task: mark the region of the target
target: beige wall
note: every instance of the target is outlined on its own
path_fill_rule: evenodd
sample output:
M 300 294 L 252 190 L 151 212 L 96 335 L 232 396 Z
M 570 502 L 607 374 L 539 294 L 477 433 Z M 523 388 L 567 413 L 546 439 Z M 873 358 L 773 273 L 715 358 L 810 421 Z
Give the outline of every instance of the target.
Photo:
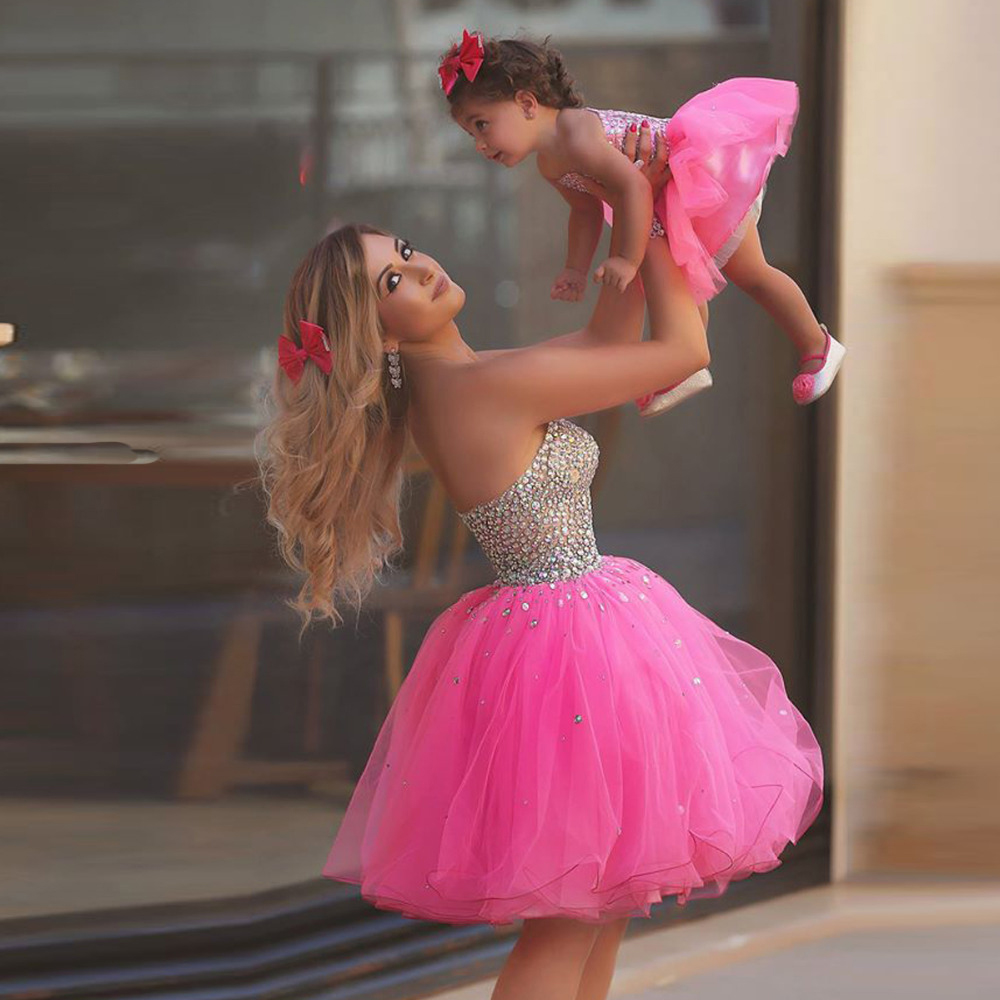
M 1000 66 L 994 52 L 1000 29 L 1000 4 L 982 0 L 844 0 L 840 260 L 840 324 L 850 351 L 840 389 L 833 773 L 835 777 L 834 876 L 892 867 L 945 871 L 996 871 L 1000 770 L 996 718 L 1000 705 L 998 610 L 996 516 L 1000 503 L 997 451 L 998 407 L 993 353 L 1000 324 L 1000 201 L 996 189 L 1000 147 Z

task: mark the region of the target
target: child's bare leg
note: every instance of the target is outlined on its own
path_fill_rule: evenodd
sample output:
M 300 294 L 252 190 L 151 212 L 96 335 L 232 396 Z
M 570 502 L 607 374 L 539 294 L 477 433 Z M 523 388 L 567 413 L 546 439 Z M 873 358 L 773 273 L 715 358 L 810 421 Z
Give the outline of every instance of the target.
M 605 924 L 602 926 L 585 965 L 575 1000 L 606 1000 L 612 979 L 620 945 L 628 924 L 628 917 Z
M 597 939 L 601 926 L 563 918 L 536 918 L 525 921 L 517 942 L 504 964 L 492 994 L 492 1000 L 575 1000 L 585 965 Z
M 757 301 L 776 321 L 796 347 L 800 357 L 822 353 L 825 347 L 826 339 L 817 319 L 797 283 L 790 277 L 768 263 L 764 255 L 756 225 L 748 229 L 742 242 L 722 271 L 726 277 Z M 817 367 L 822 363 L 814 362 L 810 367 Z

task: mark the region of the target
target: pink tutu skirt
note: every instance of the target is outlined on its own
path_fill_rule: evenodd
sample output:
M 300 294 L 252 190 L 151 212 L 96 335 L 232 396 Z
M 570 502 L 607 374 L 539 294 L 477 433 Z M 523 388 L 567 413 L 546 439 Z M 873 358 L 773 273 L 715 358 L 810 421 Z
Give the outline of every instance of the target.
M 779 670 L 764 654 L 727 633 L 689 606 L 664 579 L 632 560 L 606 556 L 598 569 L 570 581 L 526 587 L 485 586 L 468 594 L 441 614 L 430 629 L 378 736 L 323 869 L 325 877 L 360 884 L 362 895 L 377 907 L 444 923 L 508 923 L 520 918 L 563 916 L 592 922 L 645 914 L 665 896 L 719 895 L 731 881 L 777 867 L 781 851 L 808 829 L 823 803 L 822 754 L 810 727 L 788 699 Z
M 671 178 L 655 200 L 654 211 L 667 235 L 672 256 L 684 273 L 696 301 L 705 302 L 727 285 L 720 269 L 734 252 L 750 224 L 755 223 L 760 211 L 760 197 L 774 160 L 787 152 L 798 109 L 798 91 L 794 82 L 760 78 L 739 78 L 726 81 L 686 102 L 669 121 L 667 129 Z

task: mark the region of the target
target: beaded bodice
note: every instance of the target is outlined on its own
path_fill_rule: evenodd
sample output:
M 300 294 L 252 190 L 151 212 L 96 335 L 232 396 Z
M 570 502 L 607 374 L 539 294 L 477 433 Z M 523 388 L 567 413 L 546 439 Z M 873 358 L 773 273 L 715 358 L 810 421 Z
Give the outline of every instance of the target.
M 598 463 L 598 446 L 589 433 L 569 420 L 559 419 L 548 423 L 543 441 L 530 465 L 518 479 L 500 495 L 460 515 L 497 571 L 499 582 L 504 585 L 528 585 L 574 578 L 597 568 L 601 560 L 594 537 L 590 488 Z
M 649 122 L 651 132 L 652 148 L 651 156 L 655 154 L 659 137 L 670 119 L 657 118 L 635 112 L 587 108 L 598 116 L 604 129 L 607 141 L 622 152 L 626 133 L 633 123 L 638 130 L 644 120 Z M 558 183 L 568 188 L 590 194 L 583 180 L 590 176 L 574 172 L 567 172 L 559 178 Z M 659 219 L 654 214 L 650 233 L 651 237 L 661 237 L 666 234 Z
M 622 152 L 626 134 L 632 123 L 638 129 L 644 120 L 649 122 L 654 155 L 659 136 L 670 120 L 657 118 L 637 112 L 587 108 L 587 110 L 597 115 L 600 120 L 608 142 Z M 559 183 L 574 190 L 587 191 L 582 181 L 583 175 L 573 172 L 568 172 L 559 177 Z

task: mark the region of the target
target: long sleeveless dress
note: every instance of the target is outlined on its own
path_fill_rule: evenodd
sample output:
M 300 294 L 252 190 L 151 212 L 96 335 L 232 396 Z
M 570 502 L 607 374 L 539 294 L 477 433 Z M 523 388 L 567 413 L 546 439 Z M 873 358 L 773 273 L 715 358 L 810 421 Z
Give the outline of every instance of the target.
M 655 200 L 651 237 L 666 236 L 674 259 L 683 272 L 696 302 L 706 302 L 727 285 L 720 269 L 726 265 L 750 227 L 759 220 L 767 177 L 776 158 L 787 154 L 798 109 L 798 91 L 794 82 L 761 78 L 735 78 L 719 84 L 687 101 L 671 118 L 658 118 L 637 112 L 589 109 L 599 117 L 608 141 L 621 151 L 628 128 L 648 119 L 654 140 L 665 131 L 671 177 Z M 570 172 L 559 177 L 559 184 L 587 192 L 582 175 Z M 605 203 L 605 214 L 609 223 L 613 221 L 612 209 Z
M 564 916 L 592 922 L 645 914 L 665 896 L 719 895 L 731 881 L 776 868 L 782 850 L 810 826 L 823 804 L 822 754 L 809 725 L 787 697 L 779 670 L 763 653 L 731 635 L 691 608 L 665 579 L 631 559 L 600 555 L 595 543 L 589 488 L 599 460 L 596 442 L 584 429 L 565 419 L 548 424 L 542 445 L 528 469 L 501 495 L 462 515 L 499 574 L 496 582 L 467 593 L 433 622 L 378 735 L 322 871 L 328 878 L 360 884 L 362 895 L 378 907 L 439 922 L 505 924 L 521 918 Z

